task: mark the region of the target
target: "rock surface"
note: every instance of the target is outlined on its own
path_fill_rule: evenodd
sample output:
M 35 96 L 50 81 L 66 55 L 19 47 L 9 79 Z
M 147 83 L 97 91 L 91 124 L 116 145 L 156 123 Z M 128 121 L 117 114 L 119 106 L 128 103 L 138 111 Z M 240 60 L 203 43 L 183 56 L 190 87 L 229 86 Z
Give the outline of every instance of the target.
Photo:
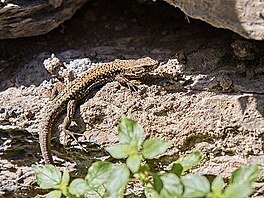
M 33 197 L 47 193 L 38 188 L 31 168 L 31 164 L 42 164 L 38 140 L 39 124 L 41 116 L 40 110 L 51 102 L 46 93 L 47 89 L 54 87 L 57 82 L 68 83 L 65 75 L 56 76 L 56 72 L 62 74 L 72 70 L 74 76 L 101 63 L 117 59 L 133 59 L 148 56 L 161 62 L 160 66 L 154 73 L 163 75 L 168 78 L 147 79 L 140 82 L 137 91 L 132 91 L 116 82 L 111 82 L 92 94 L 87 96 L 87 100 L 80 106 L 80 114 L 85 127 L 80 129 L 84 136 L 76 136 L 79 143 L 86 147 L 87 152 L 80 149 L 74 140 L 69 139 L 67 147 L 61 144 L 56 133 L 52 142 L 52 153 L 56 160 L 62 160 L 62 166 L 75 165 L 80 177 L 84 175 L 93 161 L 107 158 L 108 154 L 103 151 L 104 146 L 111 145 L 117 141 L 117 127 L 122 113 L 138 121 L 143 126 L 147 138 L 159 138 L 173 141 L 173 146 L 159 164 L 169 164 L 181 155 L 200 149 L 204 155 L 203 162 L 192 171 L 212 175 L 220 175 L 227 178 L 234 169 L 245 164 L 258 163 L 264 166 L 264 151 L 263 147 L 264 127 L 264 94 L 263 43 L 256 41 L 252 43 L 234 36 L 232 32 L 215 28 L 203 22 L 194 20 L 188 23 L 180 12 L 175 15 L 175 8 L 162 1 L 148 4 L 138 4 L 130 0 L 118 0 L 119 4 L 107 4 L 108 0 L 89 1 L 86 9 L 81 9 L 79 14 L 65 23 L 66 28 L 64 33 L 57 29 L 43 36 L 0 41 L 0 80 L 0 197 Z M 260 197 L 264 191 L 264 169 L 256 191 L 253 197 Z M 58 120 L 58 124 L 62 123 L 62 119 Z M 77 129 L 73 124 L 72 129 Z
M 49 0 L 27 1 L 5 0 L 0 5 L 0 39 L 34 36 L 47 33 L 57 27 L 66 20 L 72 17 L 75 11 L 83 5 L 83 4 L 89 0 Z M 264 2 L 260 0 L 222 0 L 217 2 L 209 0 L 164 0 L 169 3 L 183 10 L 188 15 L 194 18 L 200 19 L 205 21 L 216 27 L 219 27 L 229 29 L 237 33 L 246 38 L 258 40 L 264 40 Z
M 72 17 L 76 10 L 82 6 L 88 0 L 49 0 L 49 2 L 46 0 L 28 1 L 6 0 L 0 2 L 0 39 L 4 39 L 22 37 L 36 36 L 37 35 L 44 34 L 54 29 L 66 20 Z
M 208 0 L 164 0 L 176 7 L 178 7 L 182 10 L 189 16 L 205 21 L 216 27 L 219 27 L 229 29 L 237 33 L 246 38 L 260 40 L 264 40 L 264 2 L 261 0 L 220 0 L 216 1 Z

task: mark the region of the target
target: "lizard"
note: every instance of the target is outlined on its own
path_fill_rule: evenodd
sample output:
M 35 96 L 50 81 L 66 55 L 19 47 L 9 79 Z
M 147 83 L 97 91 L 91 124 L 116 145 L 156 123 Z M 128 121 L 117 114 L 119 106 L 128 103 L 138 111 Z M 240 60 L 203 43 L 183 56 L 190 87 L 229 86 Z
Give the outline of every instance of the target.
M 75 108 L 80 105 L 88 94 L 95 89 L 109 82 L 117 80 L 122 83 L 129 83 L 128 79 L 129 80 L 141 78 L 148 75 L 150 71 L 151 71 L 158 67 L 159 62 L 149 57 L 139 59 L 121 60 L 117 59 L 111 62 L 104 63 L 90 70 L 84 72 L 79 76 L 68 84 L 53 100 L 50 105 L 47 105 L 43 110 L 41 122 L 40 127 L 39 138 L 39 142 L 42 155 L 44 159 L 44 164 L 54 164 L 54 162 L 51 153 L 51 136 L 52 132 L 55 127 L 56 121 L 65 113 L 67 109 L 67 105 Z M 71 121 L 71 116 L 66 116 L 63 126 L 67 127 Z M 67 111 L 73 115 L 74 110 Z

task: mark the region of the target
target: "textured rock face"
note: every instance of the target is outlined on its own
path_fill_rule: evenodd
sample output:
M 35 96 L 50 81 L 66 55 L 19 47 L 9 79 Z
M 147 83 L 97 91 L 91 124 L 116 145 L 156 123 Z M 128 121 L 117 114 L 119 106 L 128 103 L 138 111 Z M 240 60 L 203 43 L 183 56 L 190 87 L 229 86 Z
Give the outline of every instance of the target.
M 194 18 L 200 19 L 205 21 L 216 27 L 219 27 L 229 29 L 247 38 L 258 40 L 264 40 L 264 2 L 261 0 L 220 0 L 216 1 L 208 0 L 164 0 L 176 7 L 178 7 L 182 10 L 188 15 Z
M 0 4 L 0 39 L 34 36 L 47 33 L 69 18 L 71 18 L 75 11 L 83 5 L 87 0 L 49 0 L 49 2 L 46 0 L 26 1 L 22 1 L 10 0 Z
M 234 37 L 232 32 L 214 28 L 204 23 L 193 21 L 190 25 L 181 14 L 175 12 L 175 8 L 167 3 L 159 1 L 143 5 L 132 0 L 119 0 L 119 4 L 105 3 L 111 0 L 95 0 L 89 2 L 85 10 L 80 12 L 77 17 L 67 22 L 67 32 L 53 31 L 43 36 L 0 41 L 0 197 L 33 197 L 46 193 L 36 187 L 35 176 L 31 168 L 32 164 L 41 164 L 41 159 L 38 138 L 42 108 L 52 101 L 48 98 L 47 91 L 55 87 L 59 79 L 64 81 L 66 86 L 68 76 L 62 77 L 68 71 L 78 74 L 103 62 L 108 62 L 115 59 L 133 59 L 147 56 L 162 61 L 156 72 L 170 78 L 145 79 L 137 84 L 138 89 L 134 91 L 116 82 L 109 83 L 94 93 L 87 96 L 87 100 L 80 106 L 80 113 L 86 128 L 77 127 L 85 136 L 77 136 L 79 143 L 84 145 L 88 152 L 76 146 L 76 140 L 70 139 L 68 147 L 61 145 L 55 128 L 52 149 L 53 156 L 78 165 L 76 168 L 82 172 L 75 177 L 84 177 L 91 161 L 105 159 L 109 156 L 102 149 L 117 142 L 117 125 L 122 114 L 139 121 L 143 127 L 147 138 L 169 140 L 175 144 L 168 155 L 164 156 L 160 167 L 178 159 L 180 155 L 199 150 L 204 153 L 204 161 L 192 172 L 210 175 L 221 175 L 227 179 L 234 170 L 243 164 L 258 163 L 262 168 L 262 176 L 253 198 L 262 197 L 264 190 L 264 72 L 264 42 L 246 40 Z M 86 141 L 100 146 L 87 146 Z M 62 124 L 63 116 L 57 124 Z M 76 129 L 74 123 L 71 129 Z M 52 73 L 56 71 L 57 77 Z M 159 164 L 158 160 L 152 162 Z
M 55 28 L 60 24 L 71 17 L 77 9 L 81 7 L 87 0 L 43 0 L 29 1 L 7 0 L 0 4 L 0 39 L 23 37 L 26 37 L 44 34 Z M 229 29 L 247 38 L 259 40 L 264 40 L 264 2 L 261 0 L 221 0 L 217 1 L 205 0 L 164 0 L 169 3 L 183 10 L 189 16 L 203 20 L 213 25 L 214 26 Z

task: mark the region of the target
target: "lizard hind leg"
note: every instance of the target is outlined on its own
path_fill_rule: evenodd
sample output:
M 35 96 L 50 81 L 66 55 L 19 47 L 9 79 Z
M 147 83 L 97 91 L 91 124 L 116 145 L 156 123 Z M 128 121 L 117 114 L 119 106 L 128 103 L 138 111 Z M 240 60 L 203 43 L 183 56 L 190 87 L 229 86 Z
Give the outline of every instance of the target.
M 74 135 L 81 135 L 83 134 L 76 133 L 69 130 L 70 124 L 71 126 L 72 121 L 76 121 L 76 122 L 79 128 L 80 126 L 80 131 L 85 131 L 85 126 L 84 122 L 80 117 L 79 113 L 80 112 L 76 113 L 77 107 L 77 101 L 75 100 L 70 100 L 67 105 L 67 112 L 66 117 L 65 117 L 63 122 L 59 127 L 60 141 L 63 145 L 67 145 L 69 141 L 68 140 L 69 137 L 72 137 L 77 144 L 83 149 L 83 148 L 78 142 L 78 141 Z M 77 115 L 77 113 L 79 118 L 77 119 L 76 120 Z

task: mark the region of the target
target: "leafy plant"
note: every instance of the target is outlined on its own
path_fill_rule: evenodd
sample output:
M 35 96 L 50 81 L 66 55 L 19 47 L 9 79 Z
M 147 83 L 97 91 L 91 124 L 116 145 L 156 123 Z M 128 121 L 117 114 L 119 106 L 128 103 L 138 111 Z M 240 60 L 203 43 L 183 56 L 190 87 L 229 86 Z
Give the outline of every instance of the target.
M 190 169 L 198 164 L 202 159 L 202 153 L 197 151 L 187 155 L 180 157 L 177 161 L 173 162 L 172 167 L 169 172 L 162 171 L 157 173 L 149 167 L 147 160 L 156 158 L 160 155 L 165 153 L 167 149 L 171 147 L 172 143 L 161 140 L 143 140 L 143 129 L 137 122 L 122 115 L 121 122 L 118 127 L 118 135 L 120 143 L 106 148 L 112 157 L 119 159 L 126 159 L 126 163 L 117 165 L 105 161 L 101 161 L 93 163 L 84 179 L 78 178 L 70 182 L 70 177 L 66 168 L 62 174 L 57 168 L 52 165 L 38 166 L 33 166 L 36 176 L 37 182 L 42 189 L 54 189 L 45 196 L 48 198 L 58 198 L 63 195 L 69 198 L 76 197 L 95 197 L 93 198 L 105 197 L 109 198 L 123 197 L 128 182 L 132 182 L 139 181 L 145 188 L 144 194 L 148 198 L 180 198 L 197 197 L 220 198 L 227 198 L 231 197 L 242 198 L 250 196 L 255 191 L 251 184 L 256 181 L 260 174 L 260 169 L 258 165 L 249 165 L 238 169 L 233 172 L 228 184 L 226 184 L 221 176 L 216 177 L 211 184 L 205 176 L 185 173 Z

